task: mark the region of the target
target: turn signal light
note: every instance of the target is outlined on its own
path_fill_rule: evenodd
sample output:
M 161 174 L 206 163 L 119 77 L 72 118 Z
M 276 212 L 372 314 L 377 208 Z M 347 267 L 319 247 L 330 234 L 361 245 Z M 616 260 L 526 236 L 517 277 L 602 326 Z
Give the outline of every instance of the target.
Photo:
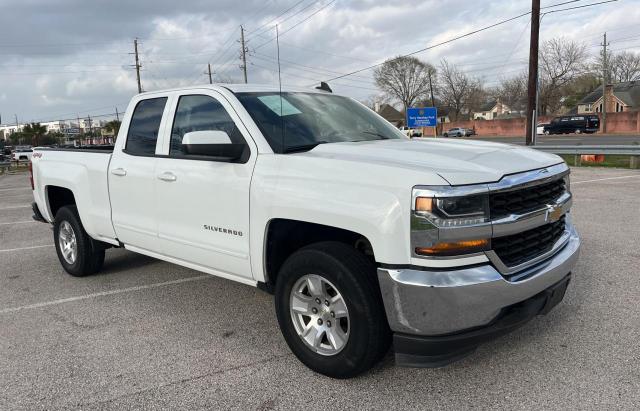
M 416 254 L 428 256 L 445 256 L 466 254 L 489 250 L 490 243 L 488 239 L 479 239 L 477 240 L 469 240 L 447 243 L 439 243 L 431 247 L 417 247 L 415 250 Z

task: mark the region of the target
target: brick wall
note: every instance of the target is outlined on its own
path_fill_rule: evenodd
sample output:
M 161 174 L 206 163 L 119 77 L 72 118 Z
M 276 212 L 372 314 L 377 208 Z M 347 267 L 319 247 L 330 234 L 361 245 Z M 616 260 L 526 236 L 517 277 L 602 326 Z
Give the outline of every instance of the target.
M 481 136 L 520 136 L 525 134 L 526 123 L 525 118 L 515 118 L 513 119 L 456 121 L 445 124 L 445 130 L 456 127 L 471 128 L 475 128 L 477 134 Z M 640 133 L 640 111 L 630 111 L 632 112 L 607 113 L 607 133 Z M 538 118 L 539 123 L 543 123 L 550 122 L 554 116 L 542 116 Z

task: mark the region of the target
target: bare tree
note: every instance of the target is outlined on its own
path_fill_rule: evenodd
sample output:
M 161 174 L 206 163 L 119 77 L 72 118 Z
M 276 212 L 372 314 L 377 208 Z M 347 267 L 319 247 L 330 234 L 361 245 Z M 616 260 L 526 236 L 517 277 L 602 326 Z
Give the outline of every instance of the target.
M 527 83 L 527 73 L 523 72 L 515 76 L 501 80 L 497 88 L 493 90 L 492 94 L 494 98 L 498 99 L 513 111 L 523 111 L 526 107 Z
M 640 54 L 636 54 L 631 52 L 621 52 L 612 56 L 611 60 L 609 80 L 612 82 L 623 82 L 640 80 Z
M 434 67 L 413 57 L 398 57 L 386 61 L 374 71 L 374 78 L 377 86 L 388 95 L 402 103 L 404 110 L 411 106 L 419 99 L 429 95 L 429 75 L 435 80 L 436 71 Z
M 592 74 L 602 81 L 603 69 L 606 66 L 608 76 L 607 83 L 615 83 L 640 80 L 640 54 L 636 54 L 631 52 L 612 53 L 608 53 L 606 63 L 604 60 L 603 53 L 601 50 L 599 54 L 594 60 L 590 67 Z
M 587 55 L 587 49 L 584 44 L 571 41 L 561 38 L 557 38 L 544 42 L 540 50 L 540 73 L 539 102 L 541 114 L 549 113 L 558 111 L 562 104 L 563 98 L 563 88 L 586 70 L 585 62 Z
M 374 94 L 361 101 L 361 103 L 373 110 L 377 110 L 377 108 L 383 104 L 388 103 L 388 99 L 387 96 L 383 95 L 378 95 Z
M 473 93 L 479 86 L 478 82 L 453 66 L 444 59 L 440 63 L 439 82 L 439 94 L 440 98 L 444 104 L 450 107 L 450 116 L 453 120 L 457 120 L 467 105 Z

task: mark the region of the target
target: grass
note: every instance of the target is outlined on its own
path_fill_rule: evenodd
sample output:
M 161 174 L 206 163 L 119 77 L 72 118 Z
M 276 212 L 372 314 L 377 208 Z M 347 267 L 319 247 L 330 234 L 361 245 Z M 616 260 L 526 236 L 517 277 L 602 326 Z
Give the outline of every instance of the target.
M 630 168 L 630 156 L 626 155 L 606 155 L 604 161 L 599 163 L 595 162 L 587 162 L 583 161 L 577 165 L 575 162 L 576 156 L 572 154 L 564 154 L 560 156 L 566 161 L 568 165 L 572 166 L 595 167 L 601 167 L 624 168 Z

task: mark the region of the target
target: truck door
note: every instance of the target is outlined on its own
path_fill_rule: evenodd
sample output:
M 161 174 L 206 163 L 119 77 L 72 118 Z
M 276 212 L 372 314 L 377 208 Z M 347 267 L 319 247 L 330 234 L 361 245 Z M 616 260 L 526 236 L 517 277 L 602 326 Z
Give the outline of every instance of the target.
M 117 141 L 109 168 L 108 175 L 113 227 L 119 240 L 123 243 L 156 252 L 160 252 L 157 233 L 156 174 L 156 148 L 160 147 L 163 113 L 167 108 L 167 96 L 148 98 L 138 101 L 130 118 L 125 118 L 122 127 L 128 127 L 125 142 Z
M 171 109 L 173 114 L 170 136 L 163 149 L 164 156 L 158 159 L 156 170 L 158 185 L 156 197 L 158 207 L 159 237 L 163 245 L 164 254 L 198 268 L 214 270 L 217 275 L 248 279 L 252 278 L 249 256 L 249 199 L 251 178 L 257 155 L 257 148 L 232 106 L 221 94 L 209 89 L 203 89 L 197 93 L 193 91 L 177 93 Z M 214 156 L 191 153 L 182 143 L 187 134 L 200 136 L 212 131 L 224 136 L 243 151 L 241 157 L 231 160 Z

